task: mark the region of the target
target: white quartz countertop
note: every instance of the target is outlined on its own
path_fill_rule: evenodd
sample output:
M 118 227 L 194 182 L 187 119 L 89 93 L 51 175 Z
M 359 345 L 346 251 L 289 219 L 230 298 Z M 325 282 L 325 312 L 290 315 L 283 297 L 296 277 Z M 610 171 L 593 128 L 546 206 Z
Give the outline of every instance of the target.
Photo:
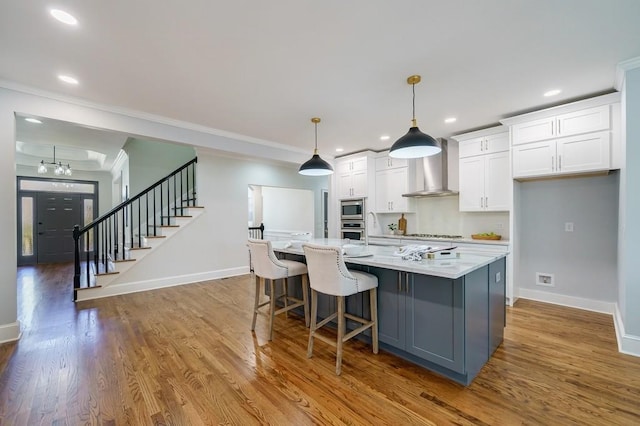
M 439 260 L 424 259 L 419 261 L 405 260 L 395 254 L 397 247 L 369 245 L 364 248 L 363 255 L 350 257 L 344 256 L 345 263 L 364 265 L 420 274 L 456 279 L 506 256 L 508 252 L 483 251 L 470 248 L 460 248 L 456 250 L 461 254 L 459 258 Z M 273 241 L 272 245 L 275 252 L 303 255 L 303 249 L 291 245 L 289 241 Z M 343 246 L 344 240 L 338 239 L 315 239 L 308 242 L 313 244 L 332 246 Z M 437 248 L 445 248 L 449 246 L 446 241 Z

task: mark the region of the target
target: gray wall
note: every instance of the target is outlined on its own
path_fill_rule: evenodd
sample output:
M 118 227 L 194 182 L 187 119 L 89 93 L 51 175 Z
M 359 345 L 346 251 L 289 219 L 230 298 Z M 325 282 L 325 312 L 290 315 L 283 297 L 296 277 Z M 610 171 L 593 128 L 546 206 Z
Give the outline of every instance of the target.
M 558 294 L 615 303 L 617 299 L 618 182 L 619 174 L 614 172 L 607 176 L 599 176 L 524 182 L 519 185 L 520 259 L 515 285 L 522 289 L 540 290 Z M 555 274 L 555 287 L 536 286 L 536 272 Z M 574 232 L 565 232 L 565 222 L 573 222 Z
M 167 175 L 186 163 L 196 157 L 195 151 L 191 146 L 155 141 L 151 141 L 133 138 L 129 138 L 122 149 L 127 153 L 129 160 L 129 196 L 136 195 Z
M 640 254 L 640 202 L 640 139 L 640 82 L 640 68 L 636 68 L 626 72 L 623 104 L 624 130 L 626 134 L 626 159 L 624 164 L 620 198 L 621 202 L 621 225 L 620 229 L 622 257 L 620 267 L 620 289 L 619 306 L 624 322 L 625 333 L 634 337 L 633 341 L 635 353 L 640 352 L 640 310 L 637 305 L 640 300 L 640 274 L 638 270 L 637 259 Z

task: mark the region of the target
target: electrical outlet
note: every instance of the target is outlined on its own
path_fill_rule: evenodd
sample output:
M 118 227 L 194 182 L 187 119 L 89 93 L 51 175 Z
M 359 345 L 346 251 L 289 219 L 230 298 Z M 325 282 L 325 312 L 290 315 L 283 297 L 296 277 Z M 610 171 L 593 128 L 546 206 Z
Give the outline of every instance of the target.
M 537 272 L 536 275 L 536 285 L 551 287 L 555 287 L 554 278 L 554 274 Z
M 495 226 L 496 229 L 500 231 L 503 229 L 503 224 L 501 223 L 497 223 Z
M 573 232 L 574 230 L 574 223 L 572 222 L 566 222 L 565 225 L 565 232 Z

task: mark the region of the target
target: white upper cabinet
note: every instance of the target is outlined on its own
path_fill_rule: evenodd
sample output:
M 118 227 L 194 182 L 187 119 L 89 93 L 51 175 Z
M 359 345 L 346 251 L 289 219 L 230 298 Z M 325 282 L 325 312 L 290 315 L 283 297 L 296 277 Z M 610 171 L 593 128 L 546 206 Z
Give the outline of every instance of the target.
M 411 200 L 401 195 L 409 192 L 409 161 L 406 159 L 392 158 L 387 156 L 388 152 L 379 154 L 375 161 L 375 211 L 379 213 L 404 212 L 410 212 Z
M 376 171 L 376 211 L 380 213 L 401 212 L 409 212 L 409 199 L 401 195 L 408 192 L 408 166 Z
M 367 197 L 368 179 L 367 165 L 368 159 L 365 155 L 361 157 L 353 157 L 336 160 L 336 173 L 338 198 L 342 199 L 347 198 L 352 198 Z
M 479 137 L 466 140 L 461 140 L 459 143 L 459 157 L 464 158 L 473 156 L 505 151 L 509 151 L 509 136 L 508 132 L 503 132 L 501 133 Z
M 603 131 L 553 140 L 513 146 L 513 178 L 526 178 L 541 177 L 553 175 L 564 175 L 602 171 L 608 170 L 610 163 L 610 132 Z
M 498 127 L 453 137 L 459 141 L 459 210 L 469 212 L 498 211 L 509 211 L 511 204 L 511 195 L 512 189 L 510 163 L 509 140 L 509 133 L 505 127 Z
M 479 211 L 510 211 L 511 196 L 510 155 L 508 151 L 491 154 L 461 158 L 459 165 L 459 210 L 468 212 Z
M 613 93 L 577 102 L 502 120 L 501 122 L 511 126 L 512 160 L 513 179 L 541 178 L 601 172 L 620 167 L 621 149 L 620 126 L 620 94 Z
M 512 141 L 513 145 L 540 141 L 555 138 L 575 135 L 609 129 L 610 125 L 610 105 L 603 105 L 596 107 L 582 110 L 513 125 L 512 128 Z
M 391 169 L 402 167 L 408 167 L 408 160 L 401 158 L 392 158 L 387 155 L 385 156 L 376 158 L 375 163 L 375 167 L 376 171 L 386 170 Z

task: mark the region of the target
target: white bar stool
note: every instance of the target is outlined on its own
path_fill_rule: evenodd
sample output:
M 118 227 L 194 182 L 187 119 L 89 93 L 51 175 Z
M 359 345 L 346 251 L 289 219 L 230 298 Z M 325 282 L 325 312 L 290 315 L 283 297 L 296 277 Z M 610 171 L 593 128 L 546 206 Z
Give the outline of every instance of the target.
M 269 315 L 269 340 L 273 340 L 273 324 L 275 315 L 285 313 L 298 307 L 303 306 L 305 318 L 305 325 L 309 327 L 309 317 L 307 297 L 308 285 L 307 267 L 304 263 L 290 260 L 281 260 L 276 257 L 270 241 L 249 239 L 247 245 L 250 252 L 250 258 L 256 278 L 255 298 L 251 330 L 255 331 L 256 320 L 258 313 Z M 288 295 L 288 278 L 301 275 L 302 283 L 302 300 Z M 266 278 L 270 283 L 270 297 L 268 301 L 260 302 L 261 287 L 264 287 Z M 281 294 L 276 294 L 276 281 L 281 279 L 283 283 L 283 290 Z M 277 300 L 282 300 L 284 307 L 276 310 L 276 304 Z M 268 313 L 259 311 L 261 307 L 269 305 Z
M 345 264 L 341 248 L 321 245 L 304 244 L 303 247 L 306 259 L 311 290 L 311 321 L 307 357 L 312 357 L 314 338 L 319 339 L 337 348 L 336 359 L 336 374 L 341 375 L 343 343 L 360 333 L 370 328 L 374 355 L 378 353 L 377 292 L 378 280 L 375 275 L 360 271 L 348 270 Z M 370 301 L 370 320 L 350 314 L 345 312 L 345 297 L 364 291 L 369 291 Z M 337 312 L 317 323 L 317 292 L 337 297 Z M 335 341 L 315 332 L 337 317 L 338 321 L 337 337 Z M 346 318 L 358 322 L 361 326 L 346 334 Z

